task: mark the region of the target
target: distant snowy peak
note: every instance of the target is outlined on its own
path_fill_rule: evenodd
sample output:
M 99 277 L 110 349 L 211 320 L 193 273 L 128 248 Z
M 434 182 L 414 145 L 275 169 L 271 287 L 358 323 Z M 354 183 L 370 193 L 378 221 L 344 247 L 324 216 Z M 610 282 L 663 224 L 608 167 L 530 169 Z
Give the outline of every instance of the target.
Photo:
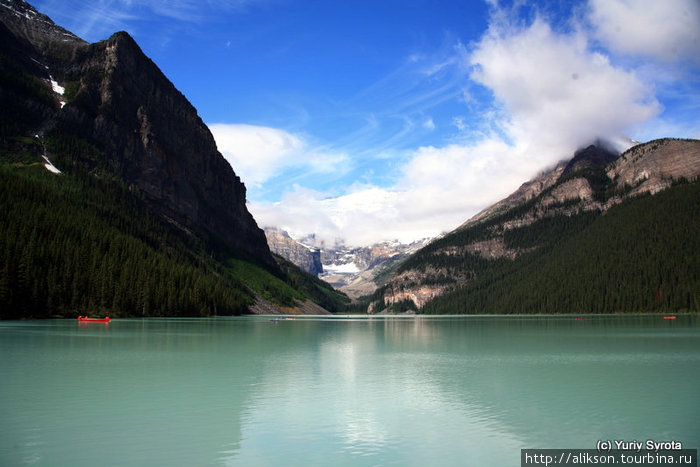
M 353 297 L 371 293 L 377 285 L 374 281 L 377 274 L 389 266 L 415 252 L 429 243 L 432 239 L 424 239 L 407 244 L 402 243 L 398 240 L 382 242 L 367 246 L 359 247 L 349 246 L 341 239 L 336 239 L 332 246 L 312 233 L 295 239 L 280 227 L 264 227 L 270 250 L 309 272 L 316 275 Z
M 264 227 L 270 250 L 305 270 L 317 276 L 354 298 L 372 293 L 377 287 L 376 278 L 382 271 L 428 244 L 432 239 L 425 239 L 407 244 L 402 243 L 397 240 L 383 242 L 361 247 L 348 246 L 342 239 L 336 239 L 332 245 L 313 234 L 309 234 L 295 239 L 280 227 Z
M 319 277 L 345 293 L 353 299 L 370 294 L 379 286 L 383 285 L 381 277 L 385 276 L 384 272 L 396 266 L 396 264 L 429 243 L 432 239 L 424 239 L 409 244 L 405 244 L 398 241 L 387 241 L 363 247 L 348 247 L 341 244 L 333 248 L 325 248 L 321 250 L 321 259 L 323 263 L 324 273 Z

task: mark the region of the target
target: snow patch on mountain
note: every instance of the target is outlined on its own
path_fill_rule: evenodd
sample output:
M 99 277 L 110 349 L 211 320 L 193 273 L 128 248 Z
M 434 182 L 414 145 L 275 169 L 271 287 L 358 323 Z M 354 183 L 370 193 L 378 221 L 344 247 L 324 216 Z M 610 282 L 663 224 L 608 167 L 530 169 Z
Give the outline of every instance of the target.
M 46 156 L 42 156 L 45 162 L 44 167 L 49 171 L 55 174 L 60 174 L 61 172 L 59 169 L 54 166 Z
M 65 92 L 65 87 L 59 85 L 59 83 L 53 79 L 53 78 L 50 74 L 49 77 L 53 92 L 61 96 L 63 96 Z M 66 100 L 59 99 L 60 104 L 62 109 L 66 104 Z
M 322 278 L 324 275 L 341 274 L 357 274 L 361 271 L 353 261 L 348 263 L 340 264 L 323 264 L 324 274 L 321 275 Z

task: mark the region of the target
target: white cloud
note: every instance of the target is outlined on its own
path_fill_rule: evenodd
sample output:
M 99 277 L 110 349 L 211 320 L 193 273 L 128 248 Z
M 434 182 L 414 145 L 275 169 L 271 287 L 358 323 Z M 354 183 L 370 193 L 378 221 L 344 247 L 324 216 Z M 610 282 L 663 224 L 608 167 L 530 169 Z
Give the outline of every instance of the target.
M 455 126 L 458 130 L 462 132 L 466 131 L 468 127 L 467 126 L 465 122 L 465 118 L 462 116 L 454 116 L 452 122 L 453 126 Z
M 497 122 L 514 141 L 527 142 L 547 162 L 554 162 L 554 157 L 561 157 L 562 153 L 587 143 L 599 136 L 615 136 L 626 131 L 658 114 L 661 109 L 653 94 L 653 89 L 642 81 L 632 72 L 613 66 L 607 56 L 589 49 L 587 38 L 580 32 L 564 34 L 554 32 L 546 22 L 539 18 L 522 30 L 509 24 L 493 24 L 472 53 L 471 62 L 475 67 L 472 77 L 475 81 L 491 89 L 498 105 L 505 111 L 508 119 Z
M 352 187 L 344 196 L 328 199 L 321 193 L 300 189 L 287 193 L 278 204 L 251 204 L 251 209 L 261 225 L 278 225 L 298 236 L 313 232 L 330 242 L 341 237 L 350 244 L 362 244 L 391 239 L 409 241 L 451 230 L 488 205 L 504 197 L 542 169 L 572 154 L 574 150 L 600 137 L 616 137 L 644 124 L 662 111 L 652 88 L 631 71 L 616 67 L 604 53 L 591 49 L 589 40 L 582 29 L 565 33 L 554 31 L 547 22 L 537 16 L 528 26 L 513 25 L 506 10 L 494 10 L 491 25 L 480 41 L 474 44 L 469 55 L 459 54 L 472 68 L 471 79 L 491 91 L 495 108 L 483 113 L 479 130 L 482 137 L 475 142 L 425 147 L 404 152 L 400 160 L 409 161 L 400 166 L 395 185 L 385 188 L 369 185 Z M 464 116 L 455 116 L 452 123 L 466 136 L 471 129 Z
M 329 242 L 342 238 L 347 244 L 359 245 L 394 239 L 409 241 L 435 235 L 454 228 L 482 209 L 506 196 L 539 171 L 572 154 L 576 149 L 601 137 L 615 140 L 621 135 L 648 132 L 653 122 L 671 127 L 656 96 L 658 79 L 669 85 L 677 79 L 672 72 L 655 80 L 652 66 L 624 68 L 615 63 L 616 56 L 600 48 L 606 28 L 616 28 L 608 17 L 616 13 L 613 7 L 624 7 L 628 4 L 617 1 L 607 9 L 595 0 L 591 0 L 588 27 L 578 24 L 564 32 L 553 29 L 541 16 L 535 15 L 531 23 L 524 25 L 514 9 L 500 9 L 494 2 L 489 30 L 466 53 L 463 47 L 455 49 L 455 54 L 471 68 L 470 75 L 460 87 L 468 96 L 465 110 L 484 109 L 478 117 L 458 115 L 451 121 L 462 137 L 442 145 L 391 151 L 392 159 L 403 162 L 394 166 L 393 185 L 381 187 L 369 183 L 348 187 L 344 195 L 331 198 L 325 193 L 298 187 L 287 193 L 276 203 L 251 203 L 250 207 L 259 224 L 281 226 L 297 237 L 312 233 Z M 690 49 L 684 46 L 663 26 L 657 35 L 668 40 L 659 50 L 648 48 L 647 55 L 660 59 L 687 57 Z M 639 30 L 617 18 L 628 35 L 604 39 L 618 49 L 631 42 Z M 436 129 L 432 117 L 423 120 L 423 129 Z M 591 24 L 596 24 L 595 34 L 598 42 L 593 42 Z M 492 102 L 485 103 L 483 90 L 487 90 Z M 427 59 L 414 56 L 415 62 Z M 660 50 L 672 50 L 664 56 Z M 447 59 L 438 63 L 456 63 Z
M 663 62 L 670 62 L 689 58 L 700 64 L 700 2 L 693 0 L 589 0 L 588 18 L 594 29 L 596 37 L 608 48 L 617 53 L 639 56 L 650 57 Z
M 408 232 L 402 229 L 402 225 L 394 225 L 400 218 L 396 206 L 403 194 L 371 186 L 355 187 L 356 188 L 343 196 L 331 198 L 325 197 L 323 193 L 299 187 L 294 191 L 286 193 L 279 203 L 251 203 L 250 209 L 259 225 L 264 226 L 272 225 L 280 227 L 289 232 L 291 236 L 300 237 L 313 232 L 320 239 L 332 244 L 339 240 L 355 245 L 372 243 L 384 238 L 407 238 L 415 232 Z
M 410 162 L 402 167 L 402 178 L 391 188 L 382 188 L 371 185 L 352 186 L 348 193 L 340 197 L 328 198 L 323 193 L 301 188 L 287 194 L 277 203 L 251 203 L 250 208 L 260 226 L 273 225 L 284 228 L 293 236 L 300 237 L 313 232 L 320 238 L 332 244 L 339 238 L 352 245 L 362 245 L 384 240 L 397 239 L 406 242 L 433 236 L 456 227 L 484 207 L 505 196 L 541 167 L 536 163 L 528 164 L 519 159 L 524 150 L 494 139 L 472 146 L 451 145 L 443 148 L 427 147 L 418 149 L 411 154 Z
M 302 137 L 277 128 L 243 124 L 218 124 L 209 125 L 219 150 L 245 183 L 250 187 L 259 188 L 275 177 L 291 169 L 296 169 L 296 178 L 317 174 L 332 174 L 338 176 L 348 169 L 350 165 L 346 154 L 310 144 Z M 285 183 L 293 183 L 292 179 L 288 178 Z
M 298 137 L 283 130 L 267 127 L 242 124 L 210 124 L 209 127 L 216 141 L 219 150 L 246 184 L 254 186 L 260 186 L 265 182 L 279 173 L 283 168 L 295 165 L 300 162 L 296 156 L 305 149 L 305 143 Z

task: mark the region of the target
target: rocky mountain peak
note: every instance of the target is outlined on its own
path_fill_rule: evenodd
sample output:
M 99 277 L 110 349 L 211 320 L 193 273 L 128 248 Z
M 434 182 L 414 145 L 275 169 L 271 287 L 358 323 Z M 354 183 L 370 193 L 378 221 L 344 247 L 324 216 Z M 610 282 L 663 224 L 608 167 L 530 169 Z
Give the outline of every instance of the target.
M 522 184 L 517 190 L 507 197 L 482 211 L 465 222 L 458 229 L 465 228 L 490 219 L 512 208 L 537 197 L 563 179 L 570 173 L 578 171 L 588 167 L 604 165 L 619 158 L 620 152 L 614 148 L 613 144 L 598 138 L 595 143 L 583 148 L 578 149 L 570 159 L 562 160 L 553 167 L 545 170 L 530 180 Z
M 144 53 L 128 32 L 118 32 L 105 41 L 88 44 L 62 28 L 21 0 L 0 0 L 0 35 L 4 59 L 12 71 L 0 84 L 0 102 L 3 131 L 27 137 L 39 135 L 55 147 L 69 147 L 74 149 L 49 156 L 61 170 L 87 172 L 100 176 L 116 177 L 140 192 L 155 211 L 181 230 L 240 250 L 272 267 L 276 267 L 264 236 L 245 206 L 246 188 L 217 148 L 213 136 L 190 103 Z M 61 90 L 60 104 L 55 90 Z
M 597 142 L 586 147 L 578 150 L 574 153 L 574 157 L 569 160 L 564 167 L 560 178 L 571 172 L 577 171 L 587 167 L 598 165 L 605 165 L 615 160 L 619 157 L 620 153 L 611 148 L 611 146 L 602 140 L 598 140 Z
M 295 264 L 304 270 L 312 274 L 317 276 L 323 272 L 320 249 L 311 247 L 303 244 L 295 240 L 284 230 L 274 227 L 265 227 L 264 230 L 270 250 Z
M 694 180 L 700 175 L 700 143 L 696 140 L 661 139 L 638 145 L 623 153 L 618 160 L 608 166 L 606 170 L 607 176 L 616 183 L 617 187 L 622 189 L 626 187 L 631 188 L 631 195 L 647 192 L 655 193 L 671 185 L 673 181 L 681 179 Z
M 547 241 L 545 237 L 565 225 L 568 219 L 593 218 L 641 194 L 653 194 L 671 187 L 676 183 L 696 181 L 700 173 L 700 140 L 687 140 L 664 139 L 636 145 L 619 156 L 613 151 L 595 145 L 577 151 L 569 161 L 564 161 L 524 184 L 511 195 L 483 211 L 446 236 L 433 242 L 403 263 L 381 292 L 383 298 L 373 305 L 370 310 L 377 311 L 386 306 L 403 309 L 409 302 L 411 307 L 420 309 L 436 297 L 465 286 L 476 278 L 476 271 L 488 270 L 489 264 L 506 263 L 536 250 Z
M 311 234 L 297 240 L 293 238 L 284 230 L 274 227 L 265 227 L 265 233 L 271 250 L 310 273 L 314 274 L 354 299 L 371 294 L 378 286 L 383 284 L 383 276 L 400 261 L 426 244 L 430 239 L 425 239 L 407 244 L 396 241 L 387 241 L 361 247 L 345 245 L 342 239 L 338 239 L 331 245 Z

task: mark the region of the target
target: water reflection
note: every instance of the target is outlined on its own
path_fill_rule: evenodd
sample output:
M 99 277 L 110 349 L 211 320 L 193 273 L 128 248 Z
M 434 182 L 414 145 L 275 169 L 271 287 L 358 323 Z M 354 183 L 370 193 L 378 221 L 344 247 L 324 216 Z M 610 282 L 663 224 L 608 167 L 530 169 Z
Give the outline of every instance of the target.
M 271 323 L 265 318 L 154 320 L 116 320 L 107 327 L 79 326 L 74 322 L 0 323 L 0 374 L 4 375 L 0 390 L 0 407 L 0 465 L 353 465 L 435 465 L 511 465 L 518 463 L 520 448 L 591 447 L 597 439 L 678 439 L 692 448 L 700 437 L 700 406 L 696 400 L 700 379 L 700 324 L 697 317 L 680 317 L 672 323 L 655 317 L 585 317 L 580 322 L 570 317 L 309 318 Z
M 286 358 L 264 366 L 262 391 L 251 399 L 251 424 L 243 426 L 245 440 L 235 459 L 246 462 L 256 459 L 248 448 L 260 426 L 276 425 L 279 442 L 299 438 L 306 440 L 298 452 L 290 445 L 287 451 L 303 457 L 305 451 L 328 450 L 321 445 L 332 445 L 347 456 L 333 461 L 342 465 L 377 465 L 393 459 L 403 465 L 431 464 L 438 452 L 445 465 L 464 465 L 465 460 L 499 466 L 494 457 L 502 456 L 500 465 L 509 465 L 522 447 L 590 446 L 599 438 L 676 436 L 692 442 L 700 432 L 697 419 L 686 415 L 699 412 L 695 393 L 700 362 L 697 321 L 687 322 L 681 332 L 645 317 L 587 318 L 583 320 L 540 318 L 432 318 L 294 322 L 312 342 L 288 340 L 289 353 L 296 355 L 293 366 Z M 658 397 L 673 392 L 674 398 Z

